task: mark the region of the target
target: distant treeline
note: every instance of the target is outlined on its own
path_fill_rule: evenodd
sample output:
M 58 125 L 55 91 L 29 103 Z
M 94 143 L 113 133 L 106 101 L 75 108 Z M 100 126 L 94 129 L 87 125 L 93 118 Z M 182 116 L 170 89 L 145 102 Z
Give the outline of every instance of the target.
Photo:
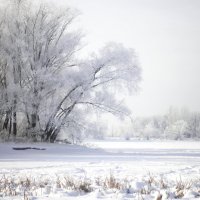
M 144 139 L 159 138 L 164 139 L 168 139 L 179 140 L 193 138 L 197 139 L 200 138 L 200 112 L 192 112 L 185 108 L 179 109 L 174 107 L 170 107 L 168 111 L 163 115 L 147 117 L 137 117 L 131 120 L 125 119 L 123 123 L 118 122 L 114 124 L 110 128 L 106 128 L 105 122 L 102 126 L 103 127 L 95 130 L 99 130 L 94 136 L 97 138 L 103 138 L 108 136 L 115 137 L 121 137 L 127 139 L 127 140 L 134 137 Z

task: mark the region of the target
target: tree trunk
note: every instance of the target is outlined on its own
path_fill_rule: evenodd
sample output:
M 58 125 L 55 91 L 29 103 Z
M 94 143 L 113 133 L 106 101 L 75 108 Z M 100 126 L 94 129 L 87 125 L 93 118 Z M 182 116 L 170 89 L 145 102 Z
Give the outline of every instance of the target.
M 13 105 L 13 134 L 16 138 L 17 132 L 17 111 L 16 113 L 17 105 L 17 98 L 15 94 Z
M 51 137 L 51 135 L 55 132 L 56 128 L 56 126 L 55 128 L 53 124 L 50 124 L 46 127 L 43 138 L 45 141 L 49 141 Z
M 53 143 L 54 143 L 57 137 L 59 132 L 60 132 L 61 126 L 57 127 L 53 127 L 52 125 L 52 127 L 47 130 L 49 131 L 46 130 L 43 137 L 46 142 L 50 141 L 48 142 Z
M 8 138 L 9 140 L 12 130 L 12 112 L 11 110 L 10 119 L 9 131 L 9 135 Z
M 13 135 L 16 136 L 17 134 L 17 116 L 16 112 L 13 112 Z
M 75 101 L 72 105 L 67 108 L 65 113 L 64 114 L 62 119 L 59 119 L 59 124 L 56 124 L 54 123 L 55 119 L 51 120 L 51 122 L 47 124 L 47 125 L 44 135 L 45 133 L 46 137 L 45 141 L 49 141 L 49 139 L 52 144 L 56 139 L 60 131 L 62 126 L 65 122 L 66 119 L 72 111 L 77 102 Z
M 45 129 L 44 133 L 42 137 L 43 140 L 47 142 L 50 141 L 51 143 L 55 142 L 56 139 L 60 131 L 63 124 L 65 123 L 66 119 L 72 111 L 74 108 L 77 102 L 78 101 L 74 101 L 72 105 L 71 105 L 63 112 L 62 106 L 63 102 L 67 99 L 67 96 L 77 88 L 74 88 L 74 89 L 70 91 L 60 103 L 57 108 L 53 115 L 50 117 Z M 83 91 L 80 95 L 80 98 L 83 94 Z M 62 113 L 62 115 L 59 114 Z M 61 115 L 60 116 L 60 117 L 57 116 Z M 57 117 L 57 121 L 56 119 Z
M 60 132 L 60 127 L 59 129 L 55 129 L 53 133 L 51 134 L 50 139 L 50 143 L 54 143 L 57 137 L 59 132 Z
M 37 123 L 37 114 L 35 113 L 31 115 L 31 128 L 35 128 Z
M 8 128 L 9 121 L 10 117 L 10 112 L 8 111 L 6 111 L 6 115 L 3 126 L 4 127 L 2 128 L 7 130 Z

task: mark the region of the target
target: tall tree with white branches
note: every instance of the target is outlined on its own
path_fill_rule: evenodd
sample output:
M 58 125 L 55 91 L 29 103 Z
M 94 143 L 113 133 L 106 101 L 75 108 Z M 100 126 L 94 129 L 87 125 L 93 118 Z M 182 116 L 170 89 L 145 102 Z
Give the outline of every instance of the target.
M 1 100 L 5 106 L 1 106 L 2 115 L 4 115 L 4 128 L 12 130 L 13 135 L 17 135 L 18 123 L 18 116 L 24 119 L 24 131 L 26 136 L 37 137 L 41 137 L 45 141 L 54 142 L 63 127 L 78 126 L 80 118 L 84 118 L 88 114 L 90 109 L 97 109 L 106 112 L 123 115 L 128 113 L 127 108 L 119 103 L 119 99 L 113 91 L 114 90 L 120 93 L 131 92 L 136 89 L 140 78 L 141 71 L 137 63 L 137 59 L 133 50 L 126 48 L 121 44 L 109 43 L 98 52 L 91 55 L 84 59 L 80 59 L 81 39 L 80 31 L 75 30 L 72 27 L 73 23 L 77 16 L 77 12 L 67 7 L 63 13 L 42 4 L 38 5 L 31 4 L 28 0 L 13 0 L 6 8 L 2 15 L 0 30 L 0 58 L 1 70 L 0 72 Z

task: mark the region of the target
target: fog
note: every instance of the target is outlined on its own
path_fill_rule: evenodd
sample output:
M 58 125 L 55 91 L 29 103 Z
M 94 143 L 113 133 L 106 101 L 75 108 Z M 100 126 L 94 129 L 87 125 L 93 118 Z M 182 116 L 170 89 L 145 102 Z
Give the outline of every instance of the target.
M 112 41 L 123 43 L 127 46 L 135 49 L 141 66 L 143 70 L 143 79 L 140 92 L 135 96 L 125 98 L 125 102 L 129 105 L 135 115 L 147 115 L 162 114 L 168 110 L 169 106 L 186 107 L 193 111 L 200 111 L 200 92 L 199 94 L 200 82 L 199 76 L 200 72 L 200 63 L 199 59 L 200 53 L 200 26 L 199 22 L 200 16 L 200 2 L 197 0 L 140 0 L 103 0 L 99 1 L 85 0 L 61 0 L 55 4 L 69 5 L 80 10 L 81 14 L 79 17 L 78 22 L 85 32 L 85 42 L 86 46 L 85 51 L 90 51 L 100 48 L 105 42 Z

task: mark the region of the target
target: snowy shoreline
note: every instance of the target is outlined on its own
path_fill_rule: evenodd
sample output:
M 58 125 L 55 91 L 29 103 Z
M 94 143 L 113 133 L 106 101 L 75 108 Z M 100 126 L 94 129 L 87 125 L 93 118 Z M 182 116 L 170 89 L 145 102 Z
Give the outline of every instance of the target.
M 198 196 L 200 187 L 200 147 L 199 142 L 192 141 L 188 142 L 183 141 L 179 142 L 157 141 L 88 141 L 90 145 L 96 148 L 90 148 L 83 146 L 59 144 L 28 144 L 0 143 L 0 179 L 6 178 L 11 179 L 16 183 L 26 177 L 33 181 L 34 179 L 37 187 L 27 190 L 27 195 L 30 200 L 63 199 L 141 199 L 156 199 L 161 192 L 164 199 L 172 199 L 176 197 L 178 183 L 186 186 L 189 182 L 193 183 L 191 187 L 182 189 L 182 199 L 200 199 Z M 58 177 L 61 181 L 68 177 L 76 185 L 75 189 L 65 185 L 60 188 L 56 186 Z M 0 199 L 22 199 L 23 188 L 18 186 L 18 196 L 5 196 L 5 191 L 1 190 L 0 195 Z M 43 151 L 30 150 L 20 151 L 12 150 L 12 147 L 23 147 L 28 146 L 47 149 Z M 112 175 L 116 183 L 121 183 L 120 188 L 109 188 L 108 180 L 110 180 Z M 85 192 L 80 189 L 83 186 L 77 185 L 82 182 L 92 189 L 90 192 Z M 39 185 L 45 180 L 48 180 L 48 184 L 42 188 L 42 193 Z M 165 189 L 160 184 L 161 180 L 167 185 Z M 96 180 L 102 180 L 102 185 L 98 185 Z M 149 179 L 153 179 L 151 185 L 148 184 Z M 108 185 L 105 189 L 105 183 Z

